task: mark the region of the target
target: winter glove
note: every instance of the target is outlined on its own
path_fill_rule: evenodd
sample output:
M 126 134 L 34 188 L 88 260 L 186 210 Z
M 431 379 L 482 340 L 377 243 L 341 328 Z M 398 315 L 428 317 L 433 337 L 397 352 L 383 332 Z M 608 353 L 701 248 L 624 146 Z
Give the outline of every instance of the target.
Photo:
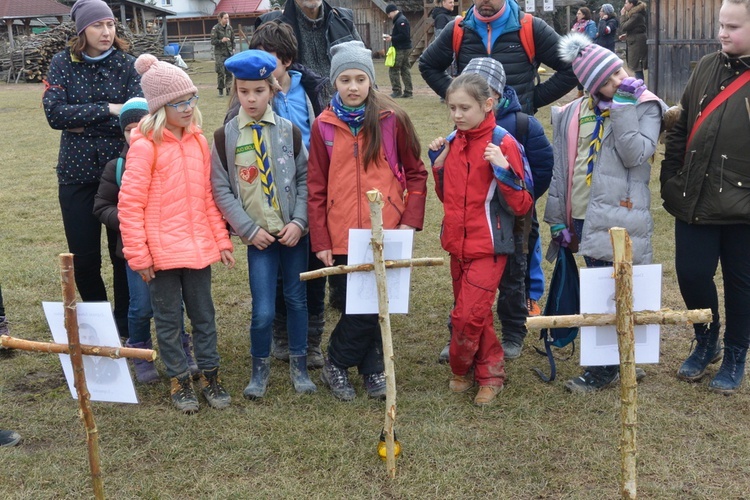
M 621 107 L 627 105 L 634 105 L 646 89 L 646 85 L 644 84 L 643 80 L 632 77 L 628 77 L 623 80 L 613 98 L 613 108 Z
M 556 224 L 550 227 L 552 239 L 557 242 L 560 246 L 567 247 L 571 243 L 572 239 L 570 232 L 564 224 Z
M 600 111 L 604 111 L 609 110 L 612 106 L 613 102 L 610 100 L 604 100 L 600 99 L 597 103 L 597 107 L 598 107 Z

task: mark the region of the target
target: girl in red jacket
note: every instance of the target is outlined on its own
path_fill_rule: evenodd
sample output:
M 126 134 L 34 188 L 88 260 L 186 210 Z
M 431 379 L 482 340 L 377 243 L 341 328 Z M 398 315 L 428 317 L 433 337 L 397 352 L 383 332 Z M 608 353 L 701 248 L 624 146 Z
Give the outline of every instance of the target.
M 182 329 L 182 302 L 193 327 L 194 353 L 199 368 L 202 393 L 211 407 L 223 408 L 229 405 L 230 397 L 218 379 L 219 360 L 214 308 L 211 295 L 211 264 L 221 260 L 226 266 L 233 267 L 232 245 L 225 224 L 212 196 L 210 178 L 210 157 L 207 142 L 200 129 L 201 115 L 197 108 L 197 89 L 184 71 L 145 53 L 136 60 L 136 69 L 142 76 L 141 83 L 150 113 L 133 132 L 120 192 L 118 206 L 124 254 L 130 267 L 149 285 L 160 354 L 171 382 L 171 400 L 182 413 L 196 413 L 198 405 L 180 336 Z
M 381 191 L 386 201 L 383 211 L 384 229 L 421 229 L 423 224 L 427 173 L 420 156 L 419 142 L 411 120 L 394 102 L 374 89 L 374 68 L 370 51 L 359 40 L 336 45 L 331 48 L 332 57 L 330 78 L 336 88 L 330 107 L 317 118 L 312 127 L 308 177 L 308 212 L 312 249 L 326 266 L 347 264 L 349 228 L 370 228 L 369 208 L 365 193 L 375 187 Z M 357 365 L 369 397 L 385 398 L 385 379 L 381 336 L 377 314 L 361 315 L 343 314 L 332 332 L 321 380 L 339 400 L 353 400 L 355 392 L 348 378 L 348 369 Z M 330 276 L 332 300 L 343 302 L 346 292 L 346 276 Z M 398 162 L 403 168 L 395 174 L 392 169 L 384 144 L 394 144 Z
M 476 74 L 464 74 L 453 80 L 446 93 L 446 101 L 457 130 L 454 136 L 436 138 L 430 145 L 437 194 L 444 207 L 441 240 L 442 247 L 450 253 L 455 305 L 451 313 L 453 332 L 449 356 L 453 377 L 449 385 L 451 391 L 461 393 L 470 390 L 476 381 L 480 387 L 474 401 L 478 405 L 486 405 L 493 401 L 503 386 L 505 377 L 503 348 L 496 336 L 493 325 L 492 307 L 508 255 L 514 251 L 513 233 L 515 217 L 526 214 L 532 207 L 533 199 L 524 182 L 524 162 L 521 149 L 513 137 L 502 129 L 496 133 L 491 89 L 484 78 Z M 498 146 L 492 142 L 495 137 L 502 137 Z

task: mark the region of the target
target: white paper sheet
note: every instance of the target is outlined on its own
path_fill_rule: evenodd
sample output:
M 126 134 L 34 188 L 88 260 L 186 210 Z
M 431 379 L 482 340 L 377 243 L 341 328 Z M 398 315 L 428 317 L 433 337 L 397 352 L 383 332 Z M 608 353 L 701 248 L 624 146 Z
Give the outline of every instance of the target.
M 605 268 L 585 268 L 580 270 L 581 298 L 581 313 L 615 313 L 615 290 L 612 266 Z M 581 327 L 580 339 L 581 366 L 619 365 L 619 352 L 617 340 L 616 325 L 599 327 Z M 633 281 L 634 311 L 661 309 L 661 282 L 662 270 L 660 264 L 633 266 Z M 660 325 L 642 325 L 634 327 L 636 363 L 659 363 L 660 332 Z
M 377 288 L 374 271 L 349 273 L 347 277 L 347 314 L 375 314 L 379 312 L 378 305 Z M 390 314 L 399 313 L 408 313 L 411 268 L 386 269 L 387 288 Z M 410 259 L 412 254 L 414 230 L 384 230 L 384 259 L 389 260 L 397 260 Z M 371 231 L 367 229 L 349 229 L 348 265 L 374 262 L 371 243 Z
M 107 357 L 83 355 L 83 360 L 87 386 L 92 401 L 131 403 L 139 403 L 125 358 L 113 359 Z M 81 302 L 76 305 L 79 328 L 80 344 L 116 347 L 122 347 L 109 302 Z M 64 322 L 63 302 L 43 302 L 44 311 L 55 343 L 68 344 L 68 340 Z M 60 354 L 59 356 L 72 398 L 78 399 L 74 384 L 72 365 L 69 354 Z

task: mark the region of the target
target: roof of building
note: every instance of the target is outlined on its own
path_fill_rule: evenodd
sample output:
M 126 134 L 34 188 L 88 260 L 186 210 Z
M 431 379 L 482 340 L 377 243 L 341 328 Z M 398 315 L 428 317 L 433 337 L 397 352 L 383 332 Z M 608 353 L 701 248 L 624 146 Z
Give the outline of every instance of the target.
M 30 18 L 64 15 L 70 13 L 70 7 L 61 4 L 54 0 L 26 0 L 22 1 L 14 0 L 0 0 L 0 19 L 7 19 Z
M 234 14 L 246 14 L 270 10 L 270 0 L 220 0 L 214 11 L 214 15 L 218 15 L 219 12 L 227 12 L 231 16 Z

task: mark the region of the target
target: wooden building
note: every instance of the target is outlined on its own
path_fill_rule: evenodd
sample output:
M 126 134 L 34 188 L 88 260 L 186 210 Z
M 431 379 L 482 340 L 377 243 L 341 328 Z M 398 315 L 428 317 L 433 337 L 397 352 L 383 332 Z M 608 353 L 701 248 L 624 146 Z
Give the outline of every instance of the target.
M 679 102 L 693 67 L 705 55 L 721 49 L 718 40 L 719 23 L 718 18 L 722 0 L 651 0 L 649 7 L 650 11 L 649 28 L 649 65 L 648 85 L 651 90 L 671 105 Z

